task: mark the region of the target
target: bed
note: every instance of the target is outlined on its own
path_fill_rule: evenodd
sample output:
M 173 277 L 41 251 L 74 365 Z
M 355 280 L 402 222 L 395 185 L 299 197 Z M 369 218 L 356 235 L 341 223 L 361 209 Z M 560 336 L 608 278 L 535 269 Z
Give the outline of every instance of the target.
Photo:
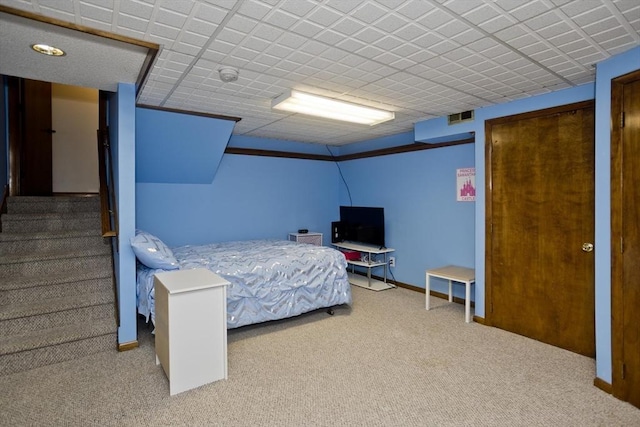
M 230 282 L 227 292 L 227 328 L 231 329 L 251 324 L 291 317 L 322 308 L 330 308 L 352 302 L 351 291 L 347 275 L 347 264 L 343 254 L 332 248 L 282 240 L 253 240 L 209 244 L 196 246 L 190 245 L 170 249 L 175 259 L 163 268 L 152 268 L 142 262 L 137 263 L 137 311 L 155 323 L 155 309 L 153 279 L 156 273 L 173 269 L 207 268 Z

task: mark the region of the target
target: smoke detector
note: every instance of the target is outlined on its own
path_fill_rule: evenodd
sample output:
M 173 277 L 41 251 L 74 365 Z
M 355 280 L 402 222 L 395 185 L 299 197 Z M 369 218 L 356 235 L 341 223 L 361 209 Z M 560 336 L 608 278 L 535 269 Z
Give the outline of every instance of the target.
M 221 81 L 225 82 L 233 82 L 238 80 L 238 75 L 239 73 L 237 69 L 232 67 L 224 66 L 218 70 Z

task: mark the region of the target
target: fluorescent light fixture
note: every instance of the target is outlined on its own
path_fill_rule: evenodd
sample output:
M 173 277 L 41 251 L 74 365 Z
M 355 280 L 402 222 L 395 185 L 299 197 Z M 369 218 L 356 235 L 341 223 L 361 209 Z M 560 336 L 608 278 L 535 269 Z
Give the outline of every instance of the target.
M 295 90 L 290 90 L 272 101 L 272 108 L 287 111 L 361 124 L 374 125 L 391 120 L 395 118 L 395 113 L 364 106 L 336 100 L 306 93 Z
M 66 55 L 64 51 L 56 47 L 45 44 L 35 44 L 31 45 L 31 47 L 36 52 L 50 56 L 62 56 Z

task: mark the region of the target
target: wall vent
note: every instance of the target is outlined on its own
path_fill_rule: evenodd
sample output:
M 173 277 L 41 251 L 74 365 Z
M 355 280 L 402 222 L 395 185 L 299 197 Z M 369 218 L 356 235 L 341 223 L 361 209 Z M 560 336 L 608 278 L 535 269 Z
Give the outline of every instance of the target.
M 466 111 L 459 113 L 452 114 L 448 116 L 448 124 L 451 125 L 474 120 L 474 111 L 472 110 L 468 110 L 470 111 Z

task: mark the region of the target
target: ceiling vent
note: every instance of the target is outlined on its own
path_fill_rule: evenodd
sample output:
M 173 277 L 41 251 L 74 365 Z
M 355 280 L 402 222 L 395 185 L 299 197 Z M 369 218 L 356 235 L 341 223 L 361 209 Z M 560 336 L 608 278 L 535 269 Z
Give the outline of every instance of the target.
M 451 125 L 474 120 L 474 111 L 472 110 L 468 110 L 470 111 L 466 111 L 459 113 L 452 114 L 448 116 L 448 124 Z

